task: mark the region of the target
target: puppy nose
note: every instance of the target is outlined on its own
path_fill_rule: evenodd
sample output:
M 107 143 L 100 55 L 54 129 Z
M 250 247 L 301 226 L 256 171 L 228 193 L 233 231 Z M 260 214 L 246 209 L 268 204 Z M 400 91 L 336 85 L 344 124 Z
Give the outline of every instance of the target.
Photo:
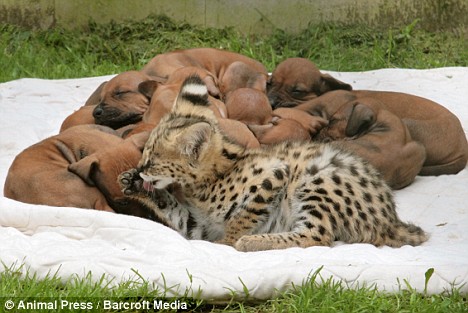
M 104 112 L 103 107 L 100 105 L 98 105 L 98 107 L 97 105 L 93 111 L 93 117 L 96 118 L 100 117 Z

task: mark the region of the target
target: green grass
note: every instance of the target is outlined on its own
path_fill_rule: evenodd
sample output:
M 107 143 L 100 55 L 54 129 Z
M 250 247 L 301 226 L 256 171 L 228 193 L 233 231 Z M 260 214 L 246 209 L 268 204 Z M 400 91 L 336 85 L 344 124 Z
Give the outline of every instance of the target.
M 450 33 L 429 33 L 418 28 L 418 21 L 400 29 L 379 30 L 360 25 L 350 27 L 326 24 L 309 27 L 300 33 L 292 35 L 277 29 L 269 36 L 257 36 L 241 34 L 232 29 L 204 29 L 185 24 L 177 24 L 166 17 L 152 17 L 140 22 L 100 25 L 90 23 L 87 30 L 74 31 L 61 29 L 42 31 L 31 31 L 8 25 L 0 24 L 0 82 L 26 77 L 47 78 L 51 79 L 85 77 L 113 74 L 132 69 L 139 69 L 156 54 L 170 50 L 202 46 L 223 48 L 241 53 L 257 59 L 264 63 L 272 71 L 277 63 L 288 57 L 303 57 L 311 59 L 322 69 L 341 71 L 360 71 L 391 67 L 408 68 L 428 68 L 448 66 L 468 66 L 468 45 L 466 40 Z M 323 280 L 313 275 L 309 281 L 282 294 L 276 299 L 253 304 L 247 301 L 216 305 L 184 298 L 196 312 L 204 312 L 468 312 L 466 295 L 461 295 L 456 289 L 439 295 L 424 295 L 413 290 L 390 293 L 378 292 L 374 287 L 348 288 L 344 283 Z M 21 275 L 21 269 L 6 268 L 0 275 L 0 312 L 4 310 L 3 303 L 7 296 L 17 299 L 77 299 L 98 302 L 104 299 L 122 299 L 129 301 L 164 297 L 169 290 L 154 290 L 153 286 L 141 277 L 135 281 L 122 282 L 113 287 L 104 276 L 97 279 L 90 274 L 84 277 L 74 277 L 64 281 L 55 273 L 41 280 L 32 274 Z M 106 310 L 112 313 L 119 310 Z
M 447 312 L 455 313 L 467 312 L 468 306 L 466 295 L 462 295 L 455 289 L 445 293 L 436 295 L 425 295 L 412 290 L 410 286 L 395 293 L 380 292 L 374 287 L 348 288 L 344 283 L 330 279 L 324 280 L 320 278 L 320 272 L 315 272 L 302 286 L 291 286 L 290 290 L 281 294 L 277 298 L 262 302 L 234 301 L 221 304 L 214 304 L 206 301 L 198 300 L 189 297 L 191 290 L 186 291 L 185 295 L 178 298 L 166 298 L 168 292 L 171 288 L 165 290 L 155 289 L 153 285 L 137 275 L 137 280 L 132 280 L 121 282 L 114 286 L 109 285 L 112 281 L 103 276 L 95 281 L 91 274 L 81 277 L 73 277 L 63 282 L 57 274 L 51 274 L 41 280 L 27 271 L 23 276 L 21 267 L 17 268 L 10 267 L 0 274 L 0 312 L 13 312 L 4 310 L 5 304 L 8 300 L 13 300 L 17 309 L 22 300 L 23 305 L 42 302 L 49 303 L 59 301 L 56 307 L 52 310 L 41 310 L 41 312 L 57 312 L 57 308 L 61 308 L 58 312 L 75 312 L 80 311 L 66 306 L 62 307 L 62 299 L 68 303 L 78 302 L 91 307 L 97 312 L 132 312 L 136 310 L 123 310 L 123 306 L 115 307 L 116 303 L 124 303 L 135 306 L 150 303 L 146 308 L 152 308 L 154 301 L 164 301 L 179 304 L 180 309 L 186 307 L 188 311 L 201 312 L 263 312 L 267 313 L 280 312 L 414 312 L 442 313 Z M 175 312 L 172 308 L 160 312 Z M 105 306 L 105 301 L 111 301 L 112 305 Z M 18 308 L 17 312 L 28 312 Z
M 31 31 L 8 25 L 0 24 L 0 61 L 2 67 L 0 74 L 0 82 L 26 77 L 51 78 L 67 78 L 84 77 L 113 74 L 132 69 L 139 69 L 156 54 L 170 50 L 203 46 L 222 48 L 238 52 L 260 60 L 271 71 L 278 62 L 288 57 L 304 57 L 313 60 L 321 69 L 341 71 L 359 71 L 390 67 L 409 68 L 426 68 L 452 66 L 468 66 L 468 45 L 467 41 L 451 33 L 429 33 L 418 28 L 418 21 L 400 29 L 392 29 L 380 30 L 358 25 L 352 27 L 326 24 L 310 27 L 295 35 L 288 34 L 280 30 L 274 30 L 271 35 L 257 36 L 241 34 L 233 29 L 205 29 L 186 24 L 177 24 L 166 17 L 159 16 L 146 19 L 140 22 L 101 25 L 90 23 L 86 30 L 72 30 L 56 29 L 45 31 Z
M 155 288 L 152 284 L 145 280 L 135 271 L 137 279 L 120 282 L 115 286 L 112 285 L 112 279 L 109 279 L 104 275 L 100 277 L 94 277 L 90 272 L 84 277 L 74 276 L 67 280 L 63 281 L 57 273 L 50 274 L 40 280 L 35 274 L 30 274 L 29 270 L 24 270 L 23 266 L 17 267 L 13 266 L 11 267 L 4 267 L 4 272 L 0 273 L 0 312 L 4 311 L 6 301 L 10 300 L 14 302 L 16 307 L 20 309 L 19 305 L 22 300 L 24 303 L 51 302 L 55 300 L 65 300 L 69 302 L 81 302 L 86 303 L 101 312 L 120 312 L 120 310 L 106 310 L 103 306 L 105 300 L 116 302 L 137 303 L 145 300 L 164 299 L 169 301 L 168 294 L 173 288 L 168 287 L 163 290 L 160 288 Z M 188 308 L 195 309 L 202 305 L 202 301 L 193 299 L 187 296 L 181 296 L 176 300 L 186 303 Z M 61 312 L 76 312 L 74 308 L 69 309 L 66 305 Z M 56 312 L 56 308 L 53 310 L 41 312 Z M 185 295 L 188 295 L 191 290 L 187 290 Z M 28 312 L 26 309 L 22 312 Z

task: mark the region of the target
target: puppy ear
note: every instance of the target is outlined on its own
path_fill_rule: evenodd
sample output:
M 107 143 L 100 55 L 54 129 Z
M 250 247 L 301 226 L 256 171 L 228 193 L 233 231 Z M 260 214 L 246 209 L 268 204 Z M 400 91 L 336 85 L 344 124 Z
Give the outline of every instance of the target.
M 107 83 L 107 81 L 106 81 L 102 83 L 98 86 L 98 87 L 90 96 L 86 101 L 84 106 L 97 105 L 101 102 L 101 95 L 100 95 L 103 88 Z
M 138 91 L 148 98 L 149 99 L 151 99 L 154 93 L 158 86 L 159 86 L 160 82 L 153 80 L 142 81 L 138 86 Z
M 249 129 L 259 141 L 259 142 L 263 142 L 266 135 L 274 126 L 273 122 L 268 123 L 263 125 L 247 125 L 247 126 Z M 275 124 L 279 118 L 277 117 L 273 117 Z
M 69 163 L 74 163 L 78 161 L 77 157 L 73 151 L 66 145 L 61 141 L 57 140 L 55 143 L 56 148 L 61 152 L 63 156 Z
M 193 161 L 197 161 L 203 152 L 207 145 L 211 137 L 211 125 L 205 122 L 201 122 L 190 126 L 177 138 L 177 145 L 180 149 L 181 153 L 189 158 Z
M 304 102 L 306 103 L 300 104 L 298 106 L 294 108 L 298 110 L 304 111 L 310 115 L 320 117 L 326 120 L 330 119 L 329 118 L 329 115 L 326 108 L 326 105 L 320 104 L 310 103 Z
M 321 74 L 320 95 L 329 91 L 342 89 L 343 90 L 352 90 L 352 86 L 348 84 L 336 79 L 330 75 L 326 74 Z
M 346 125 L 345 134 L 348 137 L 352 137 L 361 134 L 369 129 L 375 122 L 376 118 L 375 114 L 371 108 L 364 104 L 359 103 L 354 105 L 353 109 L 349 117 L 347 127 Z
M 248 87 L 259 90 L 259 91 L 266 92 L 267 85 L 267 81 L 268 77 L 264 74 L 263 73 L 259 73 L 256 75 L 254 80 L 249 82 L 250 83 Z
M 99 165 L 99 160 L 92 154 L 76 162 L 69 165 L 67 170 L 71 172 L 78 176 L 90 186 L 96 186 L 92 178 Z
M 212 96 L 216 98 L 220 98 L 221 94 L 220 90 L 219 90 L 217 81 L 216 81 L 215 77 L 211 76 L 212 75 L 207 75 L 203 80 L 208 90 L 208 93 Z

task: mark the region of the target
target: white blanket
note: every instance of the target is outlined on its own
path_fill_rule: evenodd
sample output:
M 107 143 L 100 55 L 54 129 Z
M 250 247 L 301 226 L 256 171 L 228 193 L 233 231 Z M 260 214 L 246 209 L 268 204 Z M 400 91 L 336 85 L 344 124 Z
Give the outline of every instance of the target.
M 294 284 L 299 285 L 323 265 L 320 274 L 324 279 L 331 277 L 342 280 L 349 286 L 375 285 L 381 290 L 393 292 L 406 288 L 406 282 L 413 288 L 423 292 L 425 285 L 425 272 L 432 267 L 435 271 L 427 286 L 427 293 L 439 293 L 456 287 L 468 293 L 468 169 L 456 175 L 433 177 L 418 177 L 412 185 L 396 193 L 398 212 L 403 220 L 415 222 L 430 234 L 429 241 L 418 247 L 405 246 L 397 249 L 386 247 L 377 248 L 368 244 L 349 244 L 337 243 L 332 247 L 291 248 L 286 250 L 249 253 L 236 252 L 233 248 L 202 241 L 188 241 L 173 231 L 149 220 L 104 212 L 71 208 L 60 208 L 25 204 L 0 197 L 0 260 L 7 266 L 25 264 L 24 269 L 37 273 L 39 278 L 56 271 L 64 280 L 75 274 L 82 276 L 91 271 L 97 281 L 103 273 L 114 284 L 123 280 L 145 278 L 157 288 L 170 287 L 169 295 L 189 293 L 205 299 L 219 300 L 228 299 L 233 295 L 245 296 L 245 287 L 251 298 L 264 299 L 272 297 Z M 81 106 L 98 84 L 109 77 L 60 80 L 23 79 L 0 84 L 0 186 L 4 182 L 8 169 L 15 156 L 25 148 L 49 136 L 57 134 L 63 119 Z M 334 76 L 353 85 L 355 89 L 389 90 L 407 92 L 428 98 L 445 106 L 460 118 L 466 134 L 468 127 L 468 68 L 457 67 L 426 70 L 388 69 L 365 72 L 341 73 L 329 72 Z

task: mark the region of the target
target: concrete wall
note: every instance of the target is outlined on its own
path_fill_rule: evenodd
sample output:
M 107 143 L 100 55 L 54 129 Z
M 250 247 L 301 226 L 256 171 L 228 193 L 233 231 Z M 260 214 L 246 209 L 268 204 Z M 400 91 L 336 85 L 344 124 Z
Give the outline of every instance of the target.
M 84 27 L 90 19 L 98 23 L 106 23 L 110 21 L 137 20 L 145 18 L 150 14 L 164 14 L 177 21 L 182 21 L 197 25 L 220 28 L 231 26 L 245 33 L 264 33 L 274 28 L 280 28 L 290 32 L 300 31 L 309 25 L 325 21 L 332 21 L 350 24 L 363 23 L 378 27 L 399 26 L 407 25 L 416 19 L 420 19 L 419 25 L 428 30 L 449 30 L 464 34 L 468 33 L 468 0 L 249 0 L 81 0 L 0 0 L 0 21 L 27 26 L 27 27 L 45 29 L 57 26 L 69 28 Z

